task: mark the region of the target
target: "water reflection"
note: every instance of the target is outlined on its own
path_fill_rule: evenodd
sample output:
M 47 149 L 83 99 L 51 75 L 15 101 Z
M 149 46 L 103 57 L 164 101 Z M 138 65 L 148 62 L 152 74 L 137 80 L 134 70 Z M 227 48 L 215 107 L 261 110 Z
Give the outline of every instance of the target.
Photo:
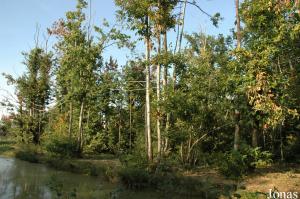
M 53 170 L 42 165 L 29 163 L 15 159 L 5 158 L 0 158 L 0 199 L 72 199 L 83 199 L 87 198 L 89 199 L 110 198 L 110 194 L 113 189 L 112 185 L 105 183 L 103 183 L 98 179 L 91 177 Z

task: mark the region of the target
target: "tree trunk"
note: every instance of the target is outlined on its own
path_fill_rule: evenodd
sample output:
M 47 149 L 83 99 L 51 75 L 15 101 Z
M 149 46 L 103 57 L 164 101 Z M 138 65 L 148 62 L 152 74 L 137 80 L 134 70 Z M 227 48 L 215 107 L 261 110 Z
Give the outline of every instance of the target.
M 120 110 L 121 110 L 119 107 L 119 114 L 118 129 L 118 140 L 119 150 L 121 147 L 121 114 Z
M 163 91 L 164 99 L 163 99 L 165 102 L 166 98 L 166 93 L 168 81 L 167 82 L 168 74 L 168 65 L 166 62 L 164 66 L 163 79 L 163 87 L 164 89 Z M 165 127 L 165 133 L 168 133 L 170 122 L 170 113 L 166 113 L 165 117 L 164 115 Z M 164 52 L 167 57 L 168 50 L 167 37 L 167 30 L 165 30 L 164 33 Z M 168 148 L 168 138 L 169 137 L 165 136 L 164 145 L 164 152 L 166 152 Z
M 182 17 L 182 20 L 181 29 L 179 37 L 178 52 L 180 53 L 181 51 L 181 47 L 183 35 L 184 27 L 185 16 L 186 10 L 187 0 L 184 1 L 183 9 L 181 13 Z M 175 91 L 176 79 L 176 66 L 174 63 L 173 74 L 173 88 Z
M 78 141 L 77 145 L 78 144 L 77 148 L 78 154 L 81 154 L 83 145 L 83 130 L 82 126 L 83 128 L 82 122 L 83 124 L 83 115 L 84 107 L 84 103 L 82 100 L 81 105 L 79 119 L 79 128 Z
M 252 147 L 256 148 L 257 146 L 258 148 L 258 141 L 257 128 L 253 128 L 252 131 Z
M 72 129 L 73 115 L 73 104 L 74 103 L 70 102 L 70 106 L 69 109 L 70 107 L 69 113 L 70 111 L 69 116 L 69 124 L 68 128 L 69 140 L 71 140 L 72 134 Z
M 145 138 L 145 150 L 147 153 L 148 149 L 148 136 L 147 121 L 147 107 L 145 103 L 145 116 L 144 114 L 145 120 L 145 130 L 144 134 Z
M 240 126 L 239 122 L 240 114 L 238 110 L 235 110 L 235 126 L 234 143 L 234 150 L 238 150 L 239 149 L 240 139 Z M 236 12 L 236 20 L 237 38 L 237 48 L 239 49 L 241 46 L 241 41 L 240 24 L 239 7 L 239 0 L 235 0 Z
M 282 125 L 281 123 L 280 127 L 279 132 L 280 130 L 280 151 L 281 161 L 284 161 L 284 148 L 283 143 L 284 145 L 283 141 L 282 128 L 283 123 Z
M 158 155 L 160 158 L 161 150 L 161 132 L 160 125 L 161 127 L 160 121 L 161 117 L 160 119 L 160 81 L 161 65 L 159 60 L 157 64 L 156 76 L 156 80 L 157 102 L 157 114 L 156 118 L 157 128 L 157 149 Z M 157 54 L 160 55 L 161 53 L 161 32 L 160 28 L 158 28 L 157 39 L 158 45 L 157 50 Z
M 129 122 L 129 147 L 131 151 L 132 143 L 132 95 L 130 91 L 129 100 L 129 117 L 130 121 Z
M 237 38 L 237 48 L 240 48 L 241 46 L 241 28 L 240 23 L 239 8 L 239 0 L 235 0 L 235 2 L 236 10 L 235 8 L 236 14 L 236 22 L 237 34 L 236 32 Z
M 168 65 L 166 62 L 164 66 L 163 77 L 163 83 L 164 93 L 163 93 L 165 96 L 166 92 L 166 88 L 168 81 L 167 83 L 168 69 Z M 163 43 L 164 47 L 164 51 L 166 57 L 168 52 L 167 36 L 167 32 L 165 29 L 164 34 L 164 41 Z
M 234 141 L 234 150 L 237 150 L 235 151 L 239 150 L 240 140 L 240 126 L 239 122 L 240 118 L 239 119 L 240 115 L 240 114 L 238 110 L 235 110 L 235 119 L 236 123 L 235 126 Z
M 256 148 L 257 146 L 258 148 L 258 135 L 259 123 L 255 118 L 255 123 L 253 128 L 252 131 L 252 147 Z
M 150 98 L 150 56 L 150 41 L 149 22 L 149 18 L 147 15 L 146 17 L 147 30 L 146 37 L 146 62 L 147 60 L 146 67 L 146 126 L 147 138 L 148 146 L 147 153 L 149 162 L 152 162 L 153 158 L 152 151 L 151 129 L 151 121 Z
M 178 52 L 181 52 L 181 46 L 183 37 L 184 25 L 186 12 L 187 0 L 185 0 L 182 13 L 182 22 L 181 29 L 180 33 L 179 40 Z

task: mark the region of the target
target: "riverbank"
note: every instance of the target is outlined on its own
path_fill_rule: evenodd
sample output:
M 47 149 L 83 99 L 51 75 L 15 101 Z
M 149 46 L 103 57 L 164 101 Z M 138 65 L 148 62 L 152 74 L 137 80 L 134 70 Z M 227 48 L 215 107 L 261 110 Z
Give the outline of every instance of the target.
M 80 174 L 92 176 L 96 176 L 101 177 L 110 182 L 114 183 L 118 181 L 117 174 L 121 167 L 121 163 L 118 159 L 111 155 L 99 155 L 95 157 L 75 158 L 70 158 L 62 157 L 51 155 L 45 152 L 41 147 L 32 145 L 23 145 L 17 144 L 10 140 L 2 140 L 0 143 L 0 155 L 4 157 L 14 157 L 27 162 L 44 164 L 52 168 L 59 170 Z
M 255 170 L 256 172 L 239 180 L 229 180 L 219 174 L 217 170 L 205 168 L 191 170 L 165 171 L 163 168 L 161 172 L 153 172 L 144 169 L 132 167 L 123 167 L 118 158 L 112 155 L 102 154 L 96 155 L 86 155 L 81 158 L 65 158 L 49 155 L 40 147 L 29 145 L 18 145 L 12 141 L 3 139 L 0 143 L 0 156 L 15 157 L 22 160 L 33 163 L 39 163 L 55 169 L 84 175 L 93 176 L 113 184 L 121 184 L 127 190 L 133 191 L 122 191 L 124 198 L 134 198 L 133 195 L 137 196 L 146 192 L 151 193 L 153 199 L 158 196 L 165 196 L 171 193 L 179 195 L 183 198 L 203 197 L 206 198 L 228 198 L 234 195 L 239 198 L 266 198 L 269 190 L 275 188 L 281 191 L 299 191 L 300 179 L 300 169 L 299 165 L 274 165 L 268 168 Z

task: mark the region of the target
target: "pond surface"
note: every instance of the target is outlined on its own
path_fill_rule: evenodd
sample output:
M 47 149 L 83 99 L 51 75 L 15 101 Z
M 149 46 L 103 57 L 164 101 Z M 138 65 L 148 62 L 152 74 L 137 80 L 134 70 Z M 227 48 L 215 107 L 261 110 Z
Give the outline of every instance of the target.
M 142 199 L 163 199 L 167 198 L 178 199 L 184 199 L 185 197 L 169 194 L 171 193 L 160 194 L 155 191 L 140 191 L 138 192 L 126 190 L 117 185 L 109 183 L 99 178 L 65 172 L 52 169 L 44 165 L 31 163 L 12 158 L 0 157 L 0 199 Z
M 115 185 L 110 184 L 98 178 L 74 174 L 72 173 L 54 170 L 40 164 L 34 164 L 11 158 L 4 158 L 0 157 L 0 199 L 76 199 L 91 199 L 114 198 L 114 193 L 118 190 Z

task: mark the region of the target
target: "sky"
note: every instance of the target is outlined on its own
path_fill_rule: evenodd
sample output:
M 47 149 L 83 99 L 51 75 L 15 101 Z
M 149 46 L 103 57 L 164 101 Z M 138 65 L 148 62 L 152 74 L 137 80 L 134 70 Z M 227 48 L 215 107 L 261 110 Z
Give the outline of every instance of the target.
M 59 19 L 64 17 L 66 12 L 75 9 L 76 4 L 76 0 L 0 0 L 0 78 L 0 101 L 14 94 L 14 88 L 7 85 L 6 80 L 1 73 L 7 73 L 17 77 L 24 73 L 25 67 L 22 63 L 23 59 L 22 52 L 27 52 L 35 46 L 35 38 L 37 26 L 39 30 L 39 41 L 43 46 L 45 43 L 46 29 L 52 26 L 53 23 Z M 196 8 L 189 5 L 186 10 L 185 29 L 185 33 L 200 32 L 215 35 L 222 34 L 226 35 L 230 34 L 230 29 L 234 28 L 234 0 L 196 0 L 203 10 L 212 15 L 219 12 L 223 18 L 218 28 L 214 27 L 208 17 L 203 14 Z M 92 16 L 92 23 L 99 26 L 103 22 L 104 18 L 111 24 L 116 24 L 115 15 L 117 8 L 114 4 L 114 0 L 91 0 Z M 117 62 L 121 65 L 125 64 L 127 58 L 131 53 L 125 49 L 119 49 L 113 46 L 108 49 L 104 52 L 104 58 L 111 56 L 119 61 Z M 169 34 L 169 41 L 175 43 L 175 32 Z M 51 43 L 55 42 L 54 38 L 50 38 L 49 50 L 51 50 Z M 135 53 L 142 53 L 141 47 L 138 47 Z M 5 110 L 0 107 L 0 115 L 5 114 Z M 133 31 L 131 34 L 134 35 Z

